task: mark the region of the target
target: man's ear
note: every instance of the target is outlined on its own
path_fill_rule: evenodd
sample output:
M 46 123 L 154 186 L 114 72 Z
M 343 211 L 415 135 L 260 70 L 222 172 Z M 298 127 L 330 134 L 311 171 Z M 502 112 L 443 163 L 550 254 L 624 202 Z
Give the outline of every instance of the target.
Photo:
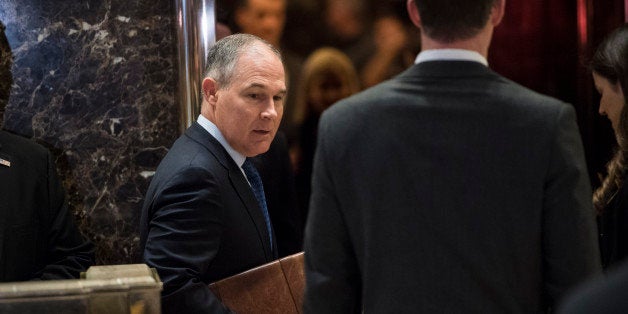
M 491 15 L 490 19 L 493 27 L 495 27 L 500 24 L 505 14 L 505 12 L 506 0 L 496 0 L 493 6 L 491 11 Z
M 414 0 L 407 0 L 407 8 L 408 14 L 410 18 L 414 25 L 420 28 L 421 26 L 421 21 L 419 12 Z
M 203 100 L 209 103 L 212 107 L 215 105 L 216 101 L 216 96 L 218 89 L 218 84 L 213 78 L 207 77 L 205 79 L 204 77 L 202 84 L 202 88 Z

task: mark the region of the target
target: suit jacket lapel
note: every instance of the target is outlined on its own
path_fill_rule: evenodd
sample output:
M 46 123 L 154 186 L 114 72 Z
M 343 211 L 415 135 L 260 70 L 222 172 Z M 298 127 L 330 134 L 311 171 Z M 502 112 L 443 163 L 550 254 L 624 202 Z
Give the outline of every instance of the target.
M 274 259 L 270 244 L 270 238 L 264 217 L 251 188 L 242 172 L 221 144 L 201 126 L 195 122 L 186 130 L 186 134 L 195 141 L 207 148 L 210 153 L 214 155 L 219 162 L 228 170 L 230 183 L 239 196 L 256 227 L 259 238 L 263 245 L 266 257 L 269 260 Z

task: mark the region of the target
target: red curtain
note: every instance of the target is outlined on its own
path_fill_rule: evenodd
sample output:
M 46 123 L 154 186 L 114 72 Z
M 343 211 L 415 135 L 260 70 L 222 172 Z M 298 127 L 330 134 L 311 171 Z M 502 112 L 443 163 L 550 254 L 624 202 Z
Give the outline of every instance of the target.
M 506 1 L 506 14 L 502 23 L 496 28 L 493 43 L 489 53 L 489 66 L 499 73 L 521 84 L 539 92 L 550 95 L 573 104 L 578 114 L 579 123 L 593 185 L 597 185 L 597 173 L 601 172 L 611 155 L 615 142 L 609 123 L 597 114 L 599 97 L 594 90 L 591 76 L 586 66 L 593 50 L 606 34 L 626 21 L 628 0 L 545 0 L 543 1 Z

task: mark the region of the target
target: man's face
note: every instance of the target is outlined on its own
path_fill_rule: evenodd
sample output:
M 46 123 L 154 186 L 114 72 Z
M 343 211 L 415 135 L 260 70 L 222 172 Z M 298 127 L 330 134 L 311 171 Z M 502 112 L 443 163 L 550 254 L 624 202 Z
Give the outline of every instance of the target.
M 328 0 L 324 14 L 325 22 L 330 29 L 342 40 L 353 40 L 362 34 L 364 28 L 356 2 L 357 1 Z
M 240 28 L 241 32 L 255 35 L 271 43 L 276 47 L 279 47 L 279 43 L 282 35 L 285 21 L 286 0 L 248 0 L 248 5 L 237 9 L 235 13 L 235 21 Z
M 286 90 L 284 68 L 279 58 L 266 47 L 261 48 L 259 45 L 242 53 L 236 64 L 230 86 L 223 87 L 218 86 L 215 97 L 211 97 L 209 102 L 213 117 L 212 122 L 214 122 L 230 145 L 238 152 L 248 157 L 256 156 L 267 151 L 277 131 L 282 117 L 284 101 Z

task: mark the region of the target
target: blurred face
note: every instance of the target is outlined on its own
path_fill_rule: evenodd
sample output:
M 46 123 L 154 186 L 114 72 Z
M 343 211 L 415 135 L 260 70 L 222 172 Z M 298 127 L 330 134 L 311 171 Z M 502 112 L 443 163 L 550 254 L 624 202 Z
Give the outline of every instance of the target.
M 617 128 L 619 124 L 620 116 L 625 103 L 625 99 L 619 83 L 613 84 L 607 79 L 593 72 L 593 78 L 596 88 L 601 96 L 599 110 L 599 115 L 605 115 L 611 122 L 614 131 L 617 133 Z
M 352 3 L 346 1 L 332 0 L 327 1 L 327 8 L 325 12 L 325 21 L 330 29 L 334 31 L 341 39 L 350 40 L 355 38 L 361 34 L 363 30 L 363 25 L 358 13 L 357 10 Z
M 243 33 L 255 35 L 271 43 L 276 47 L 279 47 L 279 43 L 282 35 L 285 21 L 286 0 L 248 0 L 248 4 L 238 9 L 235 13 L 235 20 Z
M 283 107 L 286 90 L 284 68 L 279 58 L 265 47 L 261 48 L 257 45 L 257 48 L 247 50 L 238 60 L 234 69 L 234 75 L 230 85 L 225 87 L 217 86 L 214 80 L 207 77 L 203 82 L 203 88 L 208 97 L 209 110 L 208 117 L 218 128 L 231 146 L 240 153 L 248 157 L 256 156 L 267 151 L 278 129 L 283 113 Z
M 313 78 L 311 83 L 311 87 L 309 91 L 309 97 L 312 108 L 317 114 L 319 114 L 336 102 L 350 95 L 349 87 L 344 85 L 341 79 L 337 76 L 331 73 L 327 73 Z

